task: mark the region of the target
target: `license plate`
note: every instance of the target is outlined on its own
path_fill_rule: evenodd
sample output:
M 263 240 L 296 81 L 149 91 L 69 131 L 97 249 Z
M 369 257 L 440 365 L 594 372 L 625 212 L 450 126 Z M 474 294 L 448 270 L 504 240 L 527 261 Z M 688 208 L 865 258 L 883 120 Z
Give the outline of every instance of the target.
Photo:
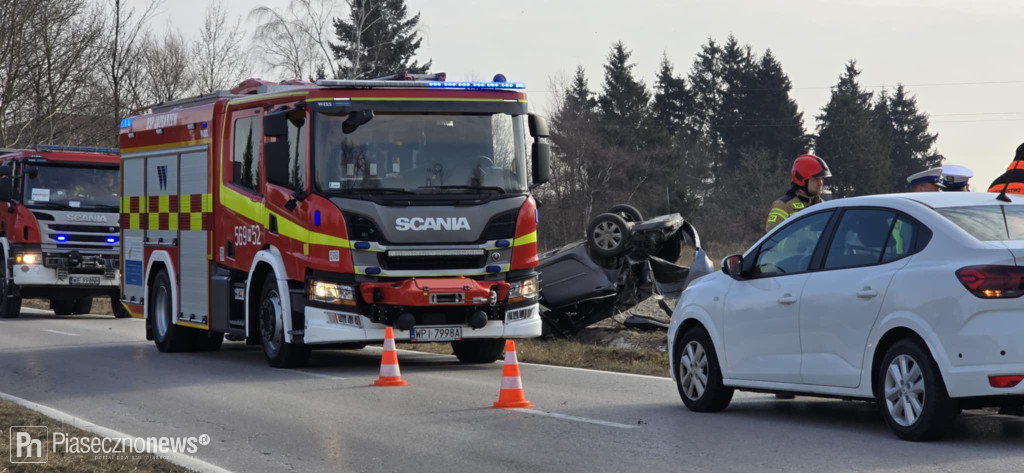
M 71 285 L 99 285 L 101 278 L 99 277 L 70 277 L 69 281 Z
M 462 339 L 462 327 L 458 326 L 452 326 L 450 327 L 431 327 L 413 328 L 410 334 L 410 340 L 414 342 L 434 342 L 457 341 Z

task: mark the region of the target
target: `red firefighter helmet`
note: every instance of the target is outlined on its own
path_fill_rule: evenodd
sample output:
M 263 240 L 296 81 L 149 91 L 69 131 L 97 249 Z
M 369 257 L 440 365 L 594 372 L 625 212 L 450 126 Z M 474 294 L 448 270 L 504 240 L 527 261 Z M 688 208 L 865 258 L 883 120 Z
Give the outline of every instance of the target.
M 809 178 L 814 177 L 831 177 L 831 173 L 825 161 L 814 155 L 806 154 L 800 156 L 794 161 L 791 173 L 792 180 L 797 186 L 806 187 Z

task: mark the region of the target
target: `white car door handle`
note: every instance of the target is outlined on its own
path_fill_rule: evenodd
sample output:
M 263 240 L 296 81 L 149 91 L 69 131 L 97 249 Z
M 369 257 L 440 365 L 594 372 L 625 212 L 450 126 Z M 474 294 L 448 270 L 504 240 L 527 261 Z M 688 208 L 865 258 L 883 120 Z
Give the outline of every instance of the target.
M 785 305 L 789 305 L 797 302 L 797 298 L 789 294 L 787 294 L 782 297 L 778 299 L 778 303 L 781 304 Z
M 870 299 L 878 296 L 878 292 L 876 290 L 869 288 L 865 288 L 857 292 L 857 297 L 865 299 Z

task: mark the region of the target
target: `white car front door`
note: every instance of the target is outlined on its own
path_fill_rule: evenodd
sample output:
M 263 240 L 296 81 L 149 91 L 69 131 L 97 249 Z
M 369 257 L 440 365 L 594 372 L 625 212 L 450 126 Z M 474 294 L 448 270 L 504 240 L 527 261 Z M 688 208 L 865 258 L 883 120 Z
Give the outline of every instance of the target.
M 783 227 L 749 255 L 755 259 L 749 274 L 745 274 L 731 285 L 724 302 L 724 338 L 726 362 L 725 379 L 783 382 L 800 382 L 800 366 L 801 350 L 799 334 L 799 316 L 801 292 L 810 275 L 807 271 L 821 235 L 833 212 L 825 211 L 792 218 L 797 220 Z
M 919 225 L 891 210 L 874 208 L 844 210 L 821 265 L 821 270 L 812 272 L 802 295 L 800 314 L 800 336 L 803 352 L 801 372 L 804 384 L 854 388 L 859 387 L 864 366 L 864 354 L 868 337 L 877 320 L 887 290 L 894 275 L 905 266 L 914 250 Z

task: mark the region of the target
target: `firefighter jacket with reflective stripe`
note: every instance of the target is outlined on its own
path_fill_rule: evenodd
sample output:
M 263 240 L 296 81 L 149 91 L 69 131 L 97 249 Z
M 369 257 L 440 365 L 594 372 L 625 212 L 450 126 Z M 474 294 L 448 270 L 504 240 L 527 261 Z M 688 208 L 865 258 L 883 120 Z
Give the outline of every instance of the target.
M 824 201 L 819 195 L 812 196 L 799 188 L 794 188 L 781 198 L 774 201 L 766 223 L 766 232 L 770 231 L 786 219 L 807 207 Z

